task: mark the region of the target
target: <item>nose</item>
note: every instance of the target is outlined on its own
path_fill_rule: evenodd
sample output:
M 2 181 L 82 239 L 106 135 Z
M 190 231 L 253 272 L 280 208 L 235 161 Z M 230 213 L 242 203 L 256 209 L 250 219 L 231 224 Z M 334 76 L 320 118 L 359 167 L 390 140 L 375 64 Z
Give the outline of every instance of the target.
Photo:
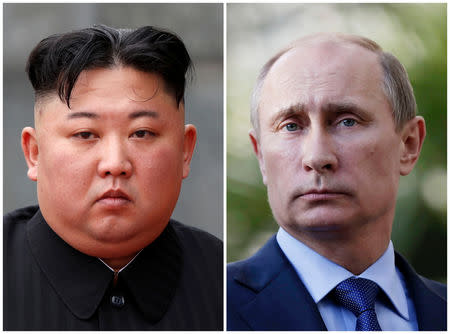
M 302 164 L 305 171 L 309 172 L 314 171 L 320 174 L 335 171 L 338 166 L 338 161 L 335 150 L 335 145 L 331 136 L 324 130 L 311 128 L 308 134 L 303 139 L 303 155 Z
M 106 177 L 110 175 L 116 177 L 123 177 L 127 178 L 131 176 L 132 172 L 132 164 L 130 160 L 126 146 L 126 143 L 121 143 L 120 138 L 112 138 L 108 140 L 105 139 L 103 145 L 100 146 L 101 153 L 99 152 L 100 159 L 98 165 L 98 174 L 102 177 Z

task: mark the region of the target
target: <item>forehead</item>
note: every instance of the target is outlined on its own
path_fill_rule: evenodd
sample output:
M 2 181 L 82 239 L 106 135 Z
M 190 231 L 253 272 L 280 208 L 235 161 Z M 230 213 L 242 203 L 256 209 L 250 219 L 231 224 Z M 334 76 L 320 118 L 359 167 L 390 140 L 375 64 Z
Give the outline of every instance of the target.
M 382 102 L 386 99 L 382 89 L 382 69 L 378 59 L 378 55 L 358 45 L 347 43 L 339 43 L 331 41 L 323 42 L 310 42 L 294 47 L 279 58 L 272 67 L 267 75 L 262 88 L 261 95 L 260 112 L 265 113 L 272 110 L 276 111 L 300 103 L 312 106 L 336 102 L 368 103 L 372 100 Z
M 73 89 L 70 103 L 75 105 L 80 100 L 84 98 L 105 98 L 116 100 L 127 98 L 133 101 L 142 102 L 149 100 L 158 93 L 162 93 L 164 88 L 164 81 L 159 75 L 151 73 L 142 72 L 130 67 L 119 66 L 109 69 L 98 68 L 81 72 Z
M 54 93 L 38 98 L 35 105 L 36 124 L 43 117 L 48 121 L 56 116 L 66 116 L 70 113 L 82 111 L 94 112 L 100 117 L 127 117 L 126 113 L 147 110 L 151 110 L 164 118 L 173 117 L 184 118 L 184 107 L 182 103 L 178 105 L 174 96 L 166 91 L 164 85 L 164 80 L 157 74 L 143 72 L 130 67 L 123 67 L 120 66 L 106 69 L 102 68 L 87 70 L 81 72 L 73 88 L 70 100 L 70 108 Z M 55 113 L 57 115 L 49 115 Z

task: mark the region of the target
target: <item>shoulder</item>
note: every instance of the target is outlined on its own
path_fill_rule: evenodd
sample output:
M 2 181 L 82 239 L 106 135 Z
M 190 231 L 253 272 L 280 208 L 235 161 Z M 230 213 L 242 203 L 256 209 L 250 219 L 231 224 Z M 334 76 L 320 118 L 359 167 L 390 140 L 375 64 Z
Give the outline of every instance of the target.
M 447 299 L 447 285 L 433 280 L 431 280 L 420 275 L 419 276 L 420 278 L 426 287 L 441 298 L 446 301 Z
M 171 220 L 170 224 L 179 242 L 182 252 L 182 270 L 181 279 L 177 294 L 177 302 L 183 304 L 188 304 L 192 311 L 203 313 L 204 321 L 211 320 L 213 325 L 207 328 L 222 328 L 223 318 L 223 242 L 209 233 L 199 229 Z
M 15 210 L 4 215 L 4 224 L 10 225 L 12 224 L 16 224 L 25 223 L 34 216 L 39 209 L 39 205 L 32 205 L 34 206 L 29 206 Z
M 173 220 L 171 220 L 169 224 L 173 229 L 181 247 L 183 255 L 183 267 L 186 274 L 191 277 L 196 277 L 203 276 L 203 279 L 208 277 L 212 280 L 223 280 L 223 242 L 209 233 L 194 227 L 189 226 Z
M 397 252 L 395 254 L 395 264 L 400 270 L 404 276 L 409 285 L 415 289 L 426 290 L 442 299 L 446 301 L 447 297 L 447 288 L 446 284 L 441 283 L 424 277 L 418 274 L 402 255 Z
M 432 331 L 441 330 L 446 330 L 447 324 L 447 304 L 446 300 L 447 290 L 446 285 L 426 278 L 418 274 L 406 260 L 406 259 L 396 252 L 395 257 L 395 264 L 402 274 L 406 283 L 408 292 L 411 296 L 418 316 L 419 326 L 419 330 L 427 330 Z
M 247 259 L 227 264 L 227 271 L 228 275 L 227 277 L 229 284 L 236 282 L 243 285 L 251 285 L 258 289 L 262 289 L 264 285 L 271 281 L 278 273 L 286 268 L 289 264 L 289 263 L 279 246 L 274 235 L 253 255 Z
M 199 273 L 211 277 L 220 277 L 223 273 L 223 244 L 221 240 L 207 232 L 191 226 L 186 225 L 171 219 L 169 223 L 175 233 L 181 247 L 183 254 L 183 259 L 185 271 L 190 273 L 195 276 Z
M 227 264 L 227 290 L 229 306 L 249 301 L 258 293 L 264 289 L 268 285 L 279 277 L 280 273 L 291 267 L 278 245 L 274 235 L 269 241 L 252 256 L 244 260 Z
M 252 318 L 258 319 L 253 325 L 260 325 L 268 319 L 260 319 L 262 311 L 268 311 L 272 306 L 275 298 L 279 298 L 284 293 L 290 293 L 290 289 L 296 289 L 296 287 L 291 287 L 291 282 L 297 279 L 295 272 L 282 252 L 274 236 L 253 255 L 247 259 L 227 264 L 227 328 L 231 330 L 248 330 L 255 329 L 242 316 L 241 311 L 251 305 L 255 305 L 254 302 L 259 299 L 259 308 Z M 278 308 L 276 312 L 281 312 Z
M 8 240 L 12 238 L 14 234 L 21 233 L 25 233 L 26 229 L 27 222 L 38 212 L 40 206 L 34 205 L 35 206 L 30 206 L 18 209 L 8 213 L 4 215 L 3 226 L 4 240 Z
M 255 255 L 243 260 L 227 264 L 227 274 L 226 278 L 227 282 L 227 328 L 230 330 L 251 330 L 250 325 L 240 316 L 240 309 L 251 302 L 255 298 L 258 293 L 258 289 L 252 283 L 251 275 L 259 275 L 260 271 L 256 265 Z
M 220 239 L 207 232 L 194 227 L 183 224 L 175 220 L 171 219 L 170 224 L 174 230 L 181 243 L 184 250 L 188 250 L 196 252 L 212 252 L 217 255 L 219 252 L 222 257 L 223 243 Z
M 4 280 L 5 286 L 9 285 L 13 289 L 17 288 L 19 280 L 18 276 L 25 281 L 21 280 L 20 282 L 25 282 L 29 277 L 31 272 L 36 269 L 34 258 L 32 254 L 27 233 L 28 229 L 29 223 L 39 210 L 39 206 L 32 206 L 19 209 L 4 215 L 3 230 L 3 252 L 4 267 L 10 269 L 5 272 Z
M 249 301 L 257 294 L 259 289 L 257 287 L 253 282 L 251 275 L 260 275 L 260 270 L 254 266 L 254 260 L 252 256 L 251 258 L 227 264 L 227 288 L 228 312 L 229 314 L 228 318 L 230 318 L 236 306 L 247 303 Z
M 255 259 L 255 255 L 243 260 L 232 262 L 227 264 L 227 283 L 232 288 L 234 284 L 240 285 L 247 280 L 244 279 L 249 275 L 247 274 L 253 273 L 258 274 L 259 268 L 258 270 L 257 262 L 259 262 Z

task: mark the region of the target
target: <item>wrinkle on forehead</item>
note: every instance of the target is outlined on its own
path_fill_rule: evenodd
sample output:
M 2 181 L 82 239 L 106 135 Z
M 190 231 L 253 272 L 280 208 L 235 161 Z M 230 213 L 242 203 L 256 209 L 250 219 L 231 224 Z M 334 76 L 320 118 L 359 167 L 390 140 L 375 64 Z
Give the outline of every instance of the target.
M 386 100 L 386 96 L 383 91 L 382 68 L 377 54 L 360 46 L 355 44 L 330 41 L 313 41 L 299 45 L 286 52 L 272 67 L 269 72 L 262 88 L 261 109 L 264 109 L 264 105 L 270 104 L 269 100 L 278 96 L 280 101 L 286 98 L 285 92 L 295 92 L 298 97 L 308 98 L 312 104 L 316 102 L 314 97 L 320 95 L 332 98 L 333 94 L 340 98 L 345 97 L 347 93 L 352 94 L 358 93 L 362 96 L 368 96 L 372 98 Z

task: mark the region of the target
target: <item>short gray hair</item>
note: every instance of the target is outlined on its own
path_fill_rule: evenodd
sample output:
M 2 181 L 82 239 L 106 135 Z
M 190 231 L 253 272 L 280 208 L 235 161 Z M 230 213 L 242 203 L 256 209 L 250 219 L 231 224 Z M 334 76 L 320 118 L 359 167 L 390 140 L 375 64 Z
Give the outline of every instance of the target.
M 251 121 L 257 135 L 259 136 L 259 108 L 261 97 L 262 88 L 266 77 L 273 65 L 286 53 L 301 44 L 307 41 L 318 40 L 333 40 L 339 42 L 349 43 L 358 45 L 377 54 L 383 71 L 383 90 L 391 106 L 395 125 L 397 130 L 401 129 L 407 121 L 415 117 L 417 109 L 417 107 L 412 87 L 405 69 L 396 57 L 389 53 L 383 51 L 381 47 L 375 42 L 367 38 L 361 36 L 336 33 L 321 33 L 304 37 L 294 42 L 279 52 L 266 62 L 260 71 L 252 94 L 251 103 Z

